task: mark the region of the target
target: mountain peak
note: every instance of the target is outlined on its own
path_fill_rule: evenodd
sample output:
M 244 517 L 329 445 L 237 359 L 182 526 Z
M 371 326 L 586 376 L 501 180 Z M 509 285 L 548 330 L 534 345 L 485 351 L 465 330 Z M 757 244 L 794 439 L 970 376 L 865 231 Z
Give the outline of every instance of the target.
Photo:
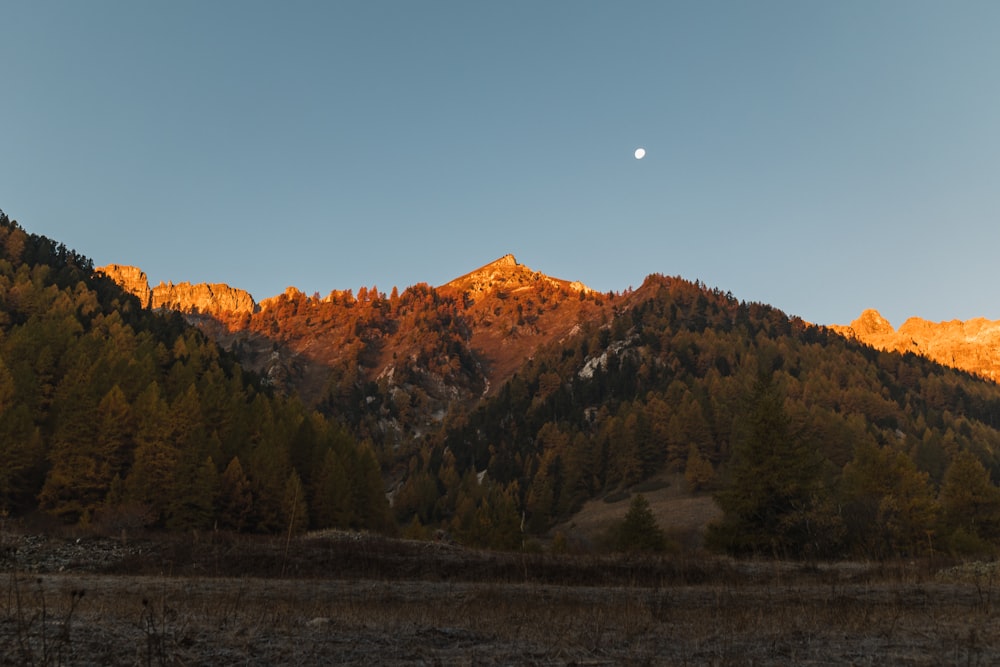
M 481 268 L 495 268 L 519 266 L 514 254 L 508 253 L 500 258 L 486 265 Z
M 513 254 L 509 253 L 499 258 L 455 279 L 450 281 L 445 285 L 452 286 L 472 280 L 479 277 L 496 274 L 501 274 L 508 270 L 521 266 L 517 261 Z
M 850 326 L 858 335 L 862 337 L 870 335 L 886 335 L 895 333 L 893 326 L 876 309 L 865 309 L 857 319 L 852 322 Z
M 480 294 L 505 288 L 510 289 L 522 288 L 534 283 L 544 282 L 559 287 L 565 287 L 573 291 L 588 293 L 593 291 L 582 283 L 577 281 L 569 281 L 553 278 L 517 262 L 514 254 L 508 253 L 501 257 L 447 283 L 442 287 Z

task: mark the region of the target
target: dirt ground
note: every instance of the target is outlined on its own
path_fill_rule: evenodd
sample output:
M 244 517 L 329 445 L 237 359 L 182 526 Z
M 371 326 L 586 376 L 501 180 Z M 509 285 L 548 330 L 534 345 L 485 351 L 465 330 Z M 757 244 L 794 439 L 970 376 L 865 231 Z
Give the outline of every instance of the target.
M 620 665 L 923 665 L 1000 663 L 1000 576 L 991 563 L 947 568 L 924 563 L 870 564 L 807 564 L 728 561 L 707 557 L 680 562 L 675 558 L 625 559 L 500 555 L 427 544 L 359 537 L 327 536 L 291 542 L 235 540 L 216 551 L 202 539 L 197 546 L 144 542 L 131 545 L 138 553 L 107 556 L 115 541 L 59 539 L 22 540 L 9 547 L 0 579 L 0 664 L 7 665 Z M 68 549 L 77 555 L 70 559 L 52 556 Z M 219 575 L 205 572 L 214 557 Z M 91 561 L 84 557 L 89 549 L 100 556 Z

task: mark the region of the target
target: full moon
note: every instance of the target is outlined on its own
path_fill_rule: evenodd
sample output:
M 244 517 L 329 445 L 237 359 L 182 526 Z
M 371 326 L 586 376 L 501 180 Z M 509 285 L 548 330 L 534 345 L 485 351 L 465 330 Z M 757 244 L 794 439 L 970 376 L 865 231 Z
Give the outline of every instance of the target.
M 634 153 L 635 159 L 639 160 L 643 159 L 646 153 L 645 149 L 640 147 L 636 149 Z

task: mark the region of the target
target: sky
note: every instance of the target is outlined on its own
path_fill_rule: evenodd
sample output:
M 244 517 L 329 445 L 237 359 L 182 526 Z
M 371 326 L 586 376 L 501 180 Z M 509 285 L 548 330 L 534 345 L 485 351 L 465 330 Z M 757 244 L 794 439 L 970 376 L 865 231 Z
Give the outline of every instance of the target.
M 49 236 L 102 264 L 132 264 L 145 270 L 151 282 L 225 282 L 262 300 L 293 285 L 305 292 L 443 283 L 508 253 L 533 269 L 606 292 L 638 287 L 649 273 L 679 275 L 821 324 L 850 323 L 864 308 L 876 308 L 897 327 L 911 315 L 935 321 L 1000 316 L 1000 60 L 1000 3 L 908 0 L 489 1 L 436 1 L 68 0 L 0 1 L 0 208 L 30 232 Z

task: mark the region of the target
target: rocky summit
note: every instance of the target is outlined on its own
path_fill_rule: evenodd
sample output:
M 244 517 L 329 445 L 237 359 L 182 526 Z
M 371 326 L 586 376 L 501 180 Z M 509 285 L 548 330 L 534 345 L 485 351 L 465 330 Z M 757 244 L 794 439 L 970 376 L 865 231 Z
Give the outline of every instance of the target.
M 897 330 L 876 310 L 868 309 L 849 325 L 833 325 L 832 329 L 848 337 L 853 338 L 878 349 L 918 354 L 939 363 L 963 370 L 995 381 L 1000 378 L 1000 322 L 977 318 L 965 321 L 955 320 L 934 323 L 918 317 L 910 317 Z

